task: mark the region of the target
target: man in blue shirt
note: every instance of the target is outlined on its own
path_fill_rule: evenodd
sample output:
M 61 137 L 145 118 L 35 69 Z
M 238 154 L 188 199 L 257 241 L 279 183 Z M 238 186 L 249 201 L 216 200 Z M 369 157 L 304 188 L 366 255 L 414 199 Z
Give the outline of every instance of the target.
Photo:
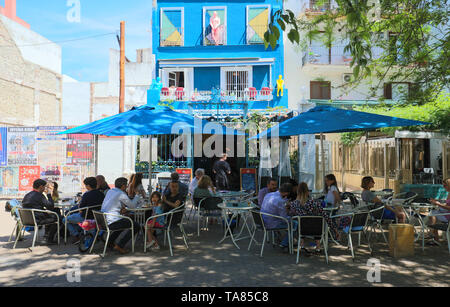
M 266 187 L 260 190 L 258 194 L 258 204 L 261 208 L 263 202 L 266 195 L 270 193 L 276 192 L 277 190 L 278 183 L 276 179 L 272 178 L 270 178 Z
M 267 194 L 265 197 L 261 207 L 261 212 L 283 217 L 287 219 L 290 219 L 286 205 L 289 196 L 292 191 L 292 186 L 290 183 L 286 183 L 281 186 L 279 191 Z M 277 228 L 287 228 L 286 222 L 278 218 L 263 215 L 263 219 L 265 224 L 265 227 L 270 229 Z M 288 247 L 289 237 L 287 234 L 283 239 L 281 243 L 281 247 L 286 248 Z

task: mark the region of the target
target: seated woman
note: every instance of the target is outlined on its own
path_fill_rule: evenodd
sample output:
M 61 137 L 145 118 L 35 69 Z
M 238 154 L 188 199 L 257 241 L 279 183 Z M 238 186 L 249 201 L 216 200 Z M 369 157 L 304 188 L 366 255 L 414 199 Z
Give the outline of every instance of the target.
M 325 177 L 325 189 L 324 187 L 325 201 L 328 207 L 337 207 L 339 203 L 340 204 L 342 200 L 341 199 L 339 190 L 337 186 L 337 182 L 336 177 L 332 174 L 330 174 Z
M 293 216 L 320 216 L 324 217 L 329 227 L 336 238 L 339 236 L 336 223 L 322 207 L 321 201 L 316 201 L 311 199 L 309 195 L 309 191 L 308 187 L 306 183 L 303 182 L 299 184 L 297 192 L 297 199 L 293 202 L 288 205 L 289 214 Z M 320 240 L 316 240 L 316 247 L 315 254 L 321 254 L 320 245 Z M 304 244 L 304 240 L 302 240 L 300 244 L 301 244 L 301 249 L 309 256 L 309 251 L 305 249 Z
M 443 186 L 448 193 L 449 191 L 445 204 L 438 201 L 434 199 L 430 199 L 430 203 L 438 207 L 438 209 L 432 211 L 432 214 L 438 214 L 449 213 L 449 215 L 431 216 L 430 216 L 428 221 L 428 225 L 433 225 L 437 223 L 437 221 L 448 224 L 450 220 L 450 178 L 446 178 L 448 179 L 443 180 Z M 439 235 L 438 230 L 432 228 L 432 232 L 434 236 L 434 239 L 438 244 L 439 240 Z
M 202 176 L 198 183 L 197 187 L 194 191 L 193 198 L 195 199 L 196 198 L 200 199 L 204 198 L 213 197 L 215 193 L 215 188 L 210 177 L 206 175 L 205 175 L 203 176 Z
M 406 216 L 404 212 L 403 212 L 401 208 L 392 207 L 388 205 L 383 203 L 371 190 L 374 186 L 375 182 L 373 178 L 369 176 L 362 178 L 361 189 L 362 187 L 363 191 L 361 195 L 362 200 L 368 203 L 371 203 L 378 207 L 383 206 L 388 210 L 384 210 L 383 214 L 382 219 L 395 220 L 397 217 L 398 223 L 404 223 L 406 220 Z

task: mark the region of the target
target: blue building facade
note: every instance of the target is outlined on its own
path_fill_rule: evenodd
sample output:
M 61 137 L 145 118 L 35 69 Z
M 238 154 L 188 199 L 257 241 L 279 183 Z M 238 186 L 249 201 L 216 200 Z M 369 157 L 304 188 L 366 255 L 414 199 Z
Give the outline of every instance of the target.
M 170 103 L 176 110 L 185 110 L 206 115 L 209 109 L 211 114 L 234 116 L 253 110 L 264 110 L 268 108 L 281 107 L 288 108 L 288 95 L 286 89 L 283 96 L 277 97 L 276 84 L 280 75 L 284 77 L 284 48 L 282 39 L 275 49 L 265 49 L 263 35 L 267 30 L 271 15 L 280 8 L 283 2 L 275 0 L 159 0 L 153 9 L 152 24 L 153 50 L 156 60 L 156 75 L 160 77 L 162 83 L 161 100 Z M 155 104 L 155 100 L 148 103 Z

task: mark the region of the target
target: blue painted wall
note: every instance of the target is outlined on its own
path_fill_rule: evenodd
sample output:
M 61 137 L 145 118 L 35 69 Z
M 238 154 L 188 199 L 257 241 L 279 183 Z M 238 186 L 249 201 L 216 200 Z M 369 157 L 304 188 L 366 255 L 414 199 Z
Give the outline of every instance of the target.
M 214 0 L 157 0 L 157 8 L 153 10 L 153 22 L 152 26 L 153 36 L 153 48 L 156 58 L 156 64 L 157 74 L 160 68 L 158 60 L 185 59 L 204 59 L 221 58 L 228 59 L 251 58 L 274 58 L 275 62 L 272 66 L 272 87 L 276 87 L 276 80 L 280 74 L 284 76 L 284 48 L 282 40 L 273 51 L 270 46 L 266 50 L 264 44 L 248 45 L 246 40 L 247 22 L 246 16 L 247 12 L 247 5 L 270 5 L 272 14 L 282 7 L 282 1 L 276 0 L 230 0 L 226 1 Z M 227 44 L 222 46 L 203 46 L 203 7 L 223 7 L 227 7 Z M 184 8 L 184 46 L 160 47 L 160 14 L 161 8 Z M 220 86 L 220 67 L 212 68 L 194 68 L 194 88 L 201 90 L 211 90 L 211 88 Z M 253 86 L 259 89 L 270 84 L 270 66 L 253 66 Z
M 209 91 L 213 88 L 220 88 L 220 67 L 198 67 L 194 69 L 194 82 L 195 88 L 199 91 Z

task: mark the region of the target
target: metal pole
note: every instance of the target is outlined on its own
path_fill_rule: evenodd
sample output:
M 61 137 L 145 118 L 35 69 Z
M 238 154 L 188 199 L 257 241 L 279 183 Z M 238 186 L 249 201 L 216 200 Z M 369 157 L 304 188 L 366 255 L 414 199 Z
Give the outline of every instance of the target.
M 153 148 L 152 143 L 153 136 L 151 134 L 149 137 L 149 188 L 148 186 L 149 194 L 150 196 L 153 191 L 152 186 L 152 146 Z
M 120 25 L 120 87 L 119 108 L 119 113 L 123 113 L 125 108 L 125 22 L 121 20 Z
M 321 150 L 322 166 L 322 181 L 324 180 L 325 176 L 325 160 L 324 147 L 324 143 L 323 141 L 324 137 L 322 132 L 320 135 L 321 146 Z

